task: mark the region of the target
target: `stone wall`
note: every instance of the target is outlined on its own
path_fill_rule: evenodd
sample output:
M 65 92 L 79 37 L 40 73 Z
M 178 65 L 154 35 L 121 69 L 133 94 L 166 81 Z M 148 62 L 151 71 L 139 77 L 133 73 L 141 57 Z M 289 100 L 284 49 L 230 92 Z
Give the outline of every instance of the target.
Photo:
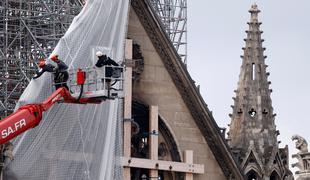
M 149 105 L 155 105 L 159 106 L 159 113 L 173 134 L 178 145 L 178 149 L 182 152 L 185 150 L 194 150 L 194 163 L 199 164 L 205 164 L 205 175 L 195 175 L 193 179 L 202 180 L 222 180 L 226 179 L 223 173 L 203 136 L 202 135 L 176 87 L 173 82 L 161 59 L 156 51 L 133 9 L 131 9 L 130 13 L 128 29 L 128 38 L 130 38 L 141 46 L 141 50 L 144 57 L 144 70 L 139 81 L 135 82 L 133 86 L 133 97 Z

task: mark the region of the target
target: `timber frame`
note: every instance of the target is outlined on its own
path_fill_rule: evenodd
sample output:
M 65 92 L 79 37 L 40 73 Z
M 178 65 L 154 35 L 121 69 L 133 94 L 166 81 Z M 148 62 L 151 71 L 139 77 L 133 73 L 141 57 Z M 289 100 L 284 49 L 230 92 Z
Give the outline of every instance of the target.
M 181 59 L 172 44 L 164 30 L 160 21 L 155 13 L 154 13 L 150 4 L 147 0 L 132 0 L 131 5 L 134 10 L 152 42 L 157 52 L 163 61 L 164 64 L 173 80 L 185 103 L 189 109 L 195 121 L 216 159 L 227 179 L 243 179 L 243 176 L 239 166 L 235 161 L 229 148 L 225 140 L 220 132 L 220 130 L 207 106 L 199 92 L 185 66 L 182 62 Z
M 182 155 L 178 148 L 178 146 L 175 140 L 175 139 L 163 119 L 161 115 L 159 113 L 158 128 L 159 130 L 166 141 L 166 143 L 172 148 L 170 149 L 169 147 L 169 152 L 173 161 L 177 162 L 181 162 L 182 161 L 181 156 Z M 132 103 L 133 104 L 132 108 L 138 108 L 145 112 L 149 111 L 149 106 L 145 103 L 133 98 Z
M 135 158 L 131 157 L 131 133 L 132 105 L 132 69 L 131 65 L 132 55 L 132 40 L 128 39 L 126 40 L 125 53 L 126 65 L 124 85 L 125 89 L 124 104 L 124 113 L 123 136 L 124 145 L 123 148 L 123 155 L 121 162 L 123 168 L 123 179 L 127 180 L 131 179 L 131 168 L 143 168 L 149 170 L 149 178 L 159 178 L 159 170 L 174 172 L 181 172 L 185 173 L 185 180 L 193 180 L 193 174 L 204 174 L 204 164 L 193 164 L 193 151 L 189 150 L 184 150 L 184 158 L 185 162 L 168 161 L 158 160 L 158 145 L 159 121 L 160 117 L 159 115 L 158 106 L 149 106 L 149 118 L 149 136 L 149 148 L 148 148 L 150 159 L 142 158 Z M 180 158 L 180 155 L 176 153 L 175 158 Z M 173 140 L 172 144 L 177 147 L 175 142 Z M 169 133 L 168 136 L 172 137 L 172 134 Z M 167 130 L 169 131 L 167 127 L 163 130 Z M 175 160 L 180 161 L 180 159 Z

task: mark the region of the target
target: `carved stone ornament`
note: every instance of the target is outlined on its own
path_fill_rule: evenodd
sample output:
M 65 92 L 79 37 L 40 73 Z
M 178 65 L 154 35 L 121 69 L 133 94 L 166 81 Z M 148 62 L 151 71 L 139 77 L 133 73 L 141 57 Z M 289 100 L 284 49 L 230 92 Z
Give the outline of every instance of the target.
M 300 152 L 308 152 L 308 145 L 306 140 L 302 137 L 298 135 L 293 135 L 291 139 L 294 141 L 295 140 L 296 140 L 295 145 L 296 149 L 300 150 Z
M 300 151 L 296 154 L 293 154 L 292 157 L 297 159 L 299 161 L 293 164 L 292 163 L 292 167 L 296 167 L 300 170 L 295 172 L 295 174 L 299 176 L 298 177 L 297 180 L 310 180 L 310 154 L 308 151 L 308 145 L 306 140 L 302 137 L 298 135 L 294 135 L 293 137 L 292 135 L 292 140 L 295 141 L 295 147 Z

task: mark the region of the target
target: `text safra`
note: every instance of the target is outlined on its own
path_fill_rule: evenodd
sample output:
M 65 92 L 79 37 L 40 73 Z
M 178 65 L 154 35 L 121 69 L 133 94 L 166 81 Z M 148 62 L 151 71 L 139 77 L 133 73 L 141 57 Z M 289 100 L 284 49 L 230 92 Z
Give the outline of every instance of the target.
M 5 129 L 1 131 L 1 138 L 3 139 L 7 137 L 11 134 L 15 132 L 25 126 L 26 126 L 26 122 L 25 119 L 21 119 L 21 120 L 16 122 L 13 126 L 14 127 L 10 126 Z

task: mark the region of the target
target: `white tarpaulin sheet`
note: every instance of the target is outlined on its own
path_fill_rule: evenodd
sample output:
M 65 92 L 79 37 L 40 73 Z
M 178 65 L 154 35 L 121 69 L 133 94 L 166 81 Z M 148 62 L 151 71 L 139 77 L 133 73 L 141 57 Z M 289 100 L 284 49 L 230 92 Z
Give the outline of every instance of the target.
M 14 141 L 14 160 L 5 166 L 5 179 L 36 180 L 42 180 L 46 179 L 55 180 L 106 180 L 121 179 L 122 169 L 120 166 L 121 138 L 121 122 L 122 106 L 120 100 L 108 100 L 98 105 L 92 104 L 85 105 L 60 103 L 54 105 L 50 110 L 44 113 L 42 121 L 37 127 L 26 132 Z M 123 61 L 125 33 L 127 26 L 128 6 L 130 1 L 126 0 L 87 0 L 86 4 L 79 15 L 75 17 L 71 25 L 63 38 L 61 38 L 53 54 L 58 54 L 60 59 L 64 61 L 71 69 L 75 68 L 92 66 L 96 60 L 94 52 L 101 50 L 117 61 Z M 38 79 L 31 81 L 18 102 L 18 106 L 31 103 L 39 103 L 49 96 L 55 90 L 52 84 L 52 74 L 46 73 Z

